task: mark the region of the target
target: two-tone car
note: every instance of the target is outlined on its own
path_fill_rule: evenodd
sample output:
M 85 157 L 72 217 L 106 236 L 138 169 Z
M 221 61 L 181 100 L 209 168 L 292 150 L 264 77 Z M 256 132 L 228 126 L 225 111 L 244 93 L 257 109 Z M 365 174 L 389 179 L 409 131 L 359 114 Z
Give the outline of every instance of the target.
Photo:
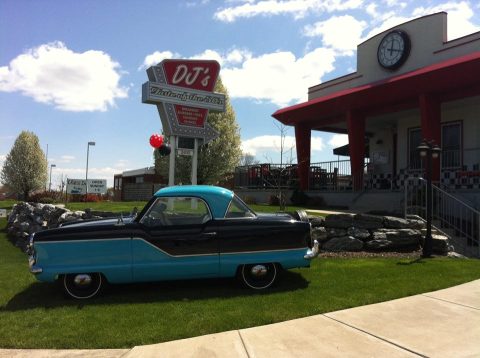
M 31 236 L 29 247 L 29 262 L 30 270 L 38 280 L 47 282 L 60 281 L 66 294 L 76 299 L 84 299 L 96 296 L 107 282 L 111 284 L 184 279 L 226 277 L 238 277 L 248 287 L 259 290 L 268 288 L 276 281 L 280 270 L 310 266 L 310 261 L 319 254 L 318 242 L 311 241 L 311 226 L 303 212 L 296 215 L 280 214 L 256 214 L 232 191 L 220 187 L 199 185 L 169 187 L 159 190 L 136 217 L 107 219 L 81 222 L 39 232 Z

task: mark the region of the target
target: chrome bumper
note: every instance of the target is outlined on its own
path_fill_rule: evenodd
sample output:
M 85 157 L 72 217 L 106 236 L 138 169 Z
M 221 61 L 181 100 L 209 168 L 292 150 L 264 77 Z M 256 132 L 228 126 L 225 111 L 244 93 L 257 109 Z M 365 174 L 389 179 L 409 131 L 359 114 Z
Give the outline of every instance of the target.
M 29 263 L 29 268 L 31 273 L 34 274 L 38 274 L 43 272 L 43 270 L 41 267 L 35 266 L 36 261 L 34 256 L 32 255 L 30 255 L 28 259 Z
M 320 249 L 319 244 L 317 240 L 314 240 L 314 244 L 311 250 L 310 248 L 304 256 L 304 259 L 310 260 L 318 256 L 320 252 Z

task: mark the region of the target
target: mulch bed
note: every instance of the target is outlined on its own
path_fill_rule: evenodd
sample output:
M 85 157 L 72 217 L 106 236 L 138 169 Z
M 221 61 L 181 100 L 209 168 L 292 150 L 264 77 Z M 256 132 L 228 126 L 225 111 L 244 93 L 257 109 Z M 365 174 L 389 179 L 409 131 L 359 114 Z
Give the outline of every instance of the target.
M 420 258 L 422 254 L 422 249 L 417 251 L 409 252 L 368 252 L 364 251 L 356 252 L 321 252 L 318 257 L 323 258 L 388 258 L 411 259 L 416 259 Z

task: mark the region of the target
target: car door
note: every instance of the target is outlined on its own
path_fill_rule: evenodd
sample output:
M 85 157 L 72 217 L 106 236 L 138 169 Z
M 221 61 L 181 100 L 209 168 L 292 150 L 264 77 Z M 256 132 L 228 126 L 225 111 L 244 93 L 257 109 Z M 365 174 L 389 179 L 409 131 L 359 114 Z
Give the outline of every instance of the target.
M 142 229 L 139 237 L 132 237 L 132 265 L 134 281 L 146 281 L 214 277 L 218 275 L 219 265 L 217 230 L 217 224 L 212 218 L 208 205 L 202 199 L 189 197 L 175 197 L 165 198 L 161 197 L 156 200 L 140 221 Z

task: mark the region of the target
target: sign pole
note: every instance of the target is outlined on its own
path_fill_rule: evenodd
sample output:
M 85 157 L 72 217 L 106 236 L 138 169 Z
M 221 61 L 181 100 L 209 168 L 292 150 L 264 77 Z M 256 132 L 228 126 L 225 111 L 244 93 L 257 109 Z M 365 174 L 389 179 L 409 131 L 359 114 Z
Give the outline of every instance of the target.
M 192 167 L 191 184 L 193 185 L 197 185 L 197 178 L 198 158 L 198 139 L 196 138 L 194 138 L 194 146 L 192 162 Z
M 177 145 L 176 140 L 177 137 L 173 135 L 170 136 L 170 141 L 171 149 L 169 161 L 169 179 L 168 186 L 174 186 L 175 184 L 174 179 L 175 181 L 175 163 L 176 149 Z

